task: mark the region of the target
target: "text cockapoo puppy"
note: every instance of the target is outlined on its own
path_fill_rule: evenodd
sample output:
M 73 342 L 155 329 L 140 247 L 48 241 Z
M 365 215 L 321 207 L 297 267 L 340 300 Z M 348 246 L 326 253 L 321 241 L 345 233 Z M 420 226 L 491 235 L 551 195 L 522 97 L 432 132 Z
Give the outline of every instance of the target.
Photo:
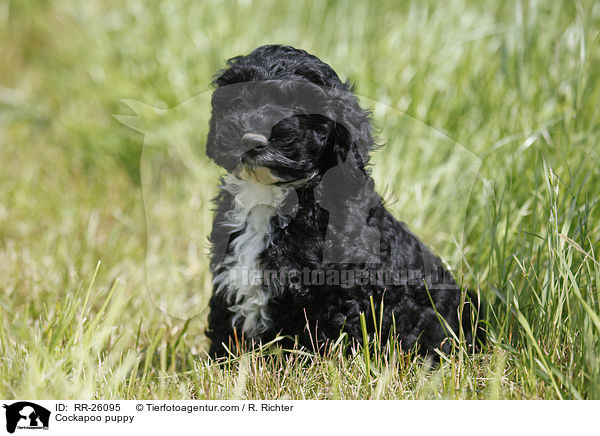
M 374 313 L 381 340 L 386 341 L 393 333 L 406 351 L 417 347 L 421 354 L 433 355 L 436 348 L 449 352 L 448 327 L 458 334 L 461 291 L 440 260 L 386 210 L 366 167 L 374 145 L 369 112 L 361 108 L 349 84 L 342 82 L 330 66 L 304 51 L 285 46 L 271 45 L 258 48 L 248 55 L 232 58 L 216 79 L 206 154 L 229 173 L 221 181 L 211 239 L 213 251 L 211 265 L 214 281 L 207 334 L 211 341 L 210 354 L 218 356 L 242 341 L 247 345 L 267 342 L 279 335 L 317 352 L 344 332 L 352 339 L 363 342 L 360 315 L 365 313 L 369 335 L 374 333 Z M 467 344 L 474 343 L 469 309 L 461 319 Z

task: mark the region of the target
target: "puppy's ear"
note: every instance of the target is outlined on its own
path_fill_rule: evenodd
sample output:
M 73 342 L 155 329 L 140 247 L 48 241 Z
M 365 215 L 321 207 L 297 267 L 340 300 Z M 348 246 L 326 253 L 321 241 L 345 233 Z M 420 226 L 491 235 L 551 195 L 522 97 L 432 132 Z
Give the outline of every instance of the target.
M 335 155 L 341 156 L 345 161 L 349 153 L 353 153 L 352 154 L 358 166 L 363 168 L 368 164 L 370 151 L 374 148 L 374 141 L 371 131 L 372 127 L 371 122 L 371 115 L 369 111 L 361 108 L 357 99 L 350 89 L 346 90 L 338 89 L 334 89 L 333 94 L 334 117 L 335 125 L 332 141 L 332 150 Z
M 215 147 L 216 137 L 215 139 L 216 131 L 216 122 L 215 118 L 214 113 L 210 120 L 209 125 L 209 132 L 207 136 L 206 147 L 206 154 L 209 159 L 215 160 L 215 151 L 216 145 Z

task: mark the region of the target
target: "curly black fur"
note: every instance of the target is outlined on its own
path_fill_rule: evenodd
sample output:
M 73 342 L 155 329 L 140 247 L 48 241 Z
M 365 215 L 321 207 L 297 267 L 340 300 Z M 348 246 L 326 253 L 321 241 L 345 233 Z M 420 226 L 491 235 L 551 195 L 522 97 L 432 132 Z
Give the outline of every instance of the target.
M 352 339 L 362 342 L 360 314 L 366 314 L 368 334 L 374 334 L 373 301 L 380 336 L 385 342 L 393 332 L 404 349 L 409 350 L 416 346 L 421 354 L 434 354 L 435 348 L 450 351 L 447 329 L 440 316 L 455 333 L 459 331 L 460 290 L 438 258 L 386 210 L 375 190 L 367 168 L 370 151 L 375 147 L 369 112 L 361 108 L 350 84 L 342 82 L 331 67 L 307 52 L 286 46 L 271 45 L 258 48 L 248 55 L 232 58 L 214 80 L 213 110 L 206 154 L 230 173 L 238 174 L 244 168 L 251 172 L 259 168 L 268 169 L 267 183 L 286 190 L 286 200 L 269 215 L 269 231 L 262 240 L 264 244 L 257 258 L 260 269 L 278 271 L 350 271 L 368 278 L 371 271 L 409 271 L 412 278 L 391 286 L 380 281 L 366 280 L 348 285 L 264 278 L 257 295 L 265 302 L 254 313 L 264 324 L 248 323 L 239 307 L 248 299 L 221 279 L 215 279 L 215 290 L 211 299 L 207 334 L 211 341 L 210 355 L 223 355 L 233 340 L 265 343 L 279 334 L 292 338 L 308 349 L 320 349 L 344 332 Z M 235 207 L 235 191 L 224 187 L 216 198 L 217 209 L 211 236 L 213 247 L 211 270 L 215 278 L 227 274 L 232 265 L 223 259 L 233 255 L 236 239 L 250 236 L 251 226 L 246 223 L 236 227 L 231 222 L 231 214 Z M 332 196 L 333 207 L 343 208 L 343 224 L 332 230 L 329 224 L 331 207 L 324 208 L 320 199 L 327 194 L 322 185 L 327 171 L 349 161 L 356 168 L 345 172 L 347 177 L 362 177 L 367 181 L 349 196 Z M 365 226 L 379 230 L 379 262 L 329 262 L 323 259 L 332 235 L 342 244 L 342 252 L 354 257 L 369 256 L 368 241 L 360 239 Z M 462 325 L 467 343 L 474 344 L 470 310 L 464 310 Z M 247 145 L 241 139 L 246 132 L 268 139 L 266 143 Z M 343 189 L 344 179 L 338 189 Z

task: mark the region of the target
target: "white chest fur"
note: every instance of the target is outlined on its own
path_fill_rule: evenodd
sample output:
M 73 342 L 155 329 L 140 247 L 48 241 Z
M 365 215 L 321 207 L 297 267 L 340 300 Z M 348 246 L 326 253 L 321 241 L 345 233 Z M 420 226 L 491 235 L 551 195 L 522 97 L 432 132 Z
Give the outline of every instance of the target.
M 290 189 L 272 185 L 266 185 L 253 181 L 241 180 L 232 175 L 228 175 L 222 188 L 234 196 L 234 208 L 227 212 L 225 225 L 231 228 L 232 232 L 244 231 L 230 243 L 229 252 L 223 261 L 224 271 L 214 277 L 217 293 L 222 293 L 232 305 L 229 309 L 234 312 L 233 323 L 242 322 L 242 329 L 246 337 L 252 337 L 268 329 L 270 320 L 267 308 L 269 297 L 264 287 L 253 279 L 254 275 L 262 269 L 258 256 L 268 247 L 272 233 L 271 218 L 280 212 L 280 209 Z

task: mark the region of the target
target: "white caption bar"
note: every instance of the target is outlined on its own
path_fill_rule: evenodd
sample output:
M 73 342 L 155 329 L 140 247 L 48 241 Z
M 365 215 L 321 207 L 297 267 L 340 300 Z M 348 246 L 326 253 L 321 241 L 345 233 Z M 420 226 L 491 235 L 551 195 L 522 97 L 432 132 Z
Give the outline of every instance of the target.
M 146 401 L 142 400 L 109 401 L 0 400 L 5 412 L 0 420 L 0 434 L 41 435 L 35 430 L 43 430 L 42 435 L 96 435 L 213 434 L 276 435 L 303 434 L 373 434 L 374 430 L 396 435 L 430 434 L 453 435 L 478 434 L 494 435 L 519 434 L 576 434 L 597 427 L 597 414 L 600 404 L 596 401 L 406 401 L 272 401 L 265 400 L 241 401 Z

